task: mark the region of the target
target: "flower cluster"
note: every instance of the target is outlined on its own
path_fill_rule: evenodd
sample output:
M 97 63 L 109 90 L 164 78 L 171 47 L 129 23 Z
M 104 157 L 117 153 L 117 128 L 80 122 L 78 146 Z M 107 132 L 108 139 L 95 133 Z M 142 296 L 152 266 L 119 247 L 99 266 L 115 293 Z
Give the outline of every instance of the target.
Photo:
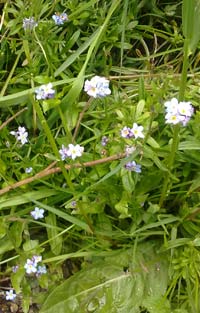
M 35 91 L 37 101 L 38 100 L 43 100 L 47 99 L 54 98 L 55 92 L 56 91 L 52 88 L 52 86 L 53 88 L 52 83 L 48 83 L 47 85 L 43 85 L 38 88 Z
M 99 98 L 104 97 L 111 94 L 111 90 L 109 88 L 109 80 L 104 77 L 96 76 L 94 76 L 91 80 L 87 80 L 85 81 L 84 90 L 88 95 L 95 98 Z
M 34 29 L 33 28 L 38 26 L 38 24 L 35 20 L 34 17 L 30 17 L 28 18 L 24 18 L 23 21 L 23 27 L 25 31 L 30 30 Z
M 8 290 L 10 291 L 6 291 L 6 300 L 10 300 L 10 301 L 15 299 L 16 298 L 16 294 L 12 291 L 14 290 Z
M 134 123 L 133 122 L 133 126 L 134 127 L 130 128 L 126 126 L 121 130 L 121 137 L 129 139 L 134 137 L 135 139 L 140 138 L 144 138 L 144 135 L 142 131 L 143 131 L 143 126 L 139 126 L 138 124 Z
M 19 126 L 17 131 L 11 131 L 10 134 L 15 136 L 16 140 L 21 142 L 22 146 L 23 145 L 28 142 L 28 132 L 27 132 L 25 127 L 23 127 Z
M 165 105 L 166 116 L 165 114 L 166 123 L 176 125 L 174 124 L 182 123 L 183 126 L 185 126 L 190 119 L 194 112 L 194 110 L 190 102 L 177 102 L 179 101 L 175 98 L 173 98 L 169 101 L 165 102 L 164 107 Z
M 133 171 L 137 173 L 141 173 L 141 165 L 135 163 L 137 162 L 133 161 L 129 161 L 131 162 L 127 162 L 124 167 L 129 171 Z
M 37 220 L 44 217 L 44 209 L 41 209 L 37 207 L 36 206 L 34 210 L 30 212 L 31 216 L 36 220 Z
M 59 151 L 60 155 L 62 160 L 65 160 L 67 158 L 71 158 L 73 160 L 77 157 L 81 157 L 83 153 L 84 149 L 84 147 L 81 147 L 81 146 L 77 144 L 78 145 L 69 144 L 68 147 L 65 147 L 63 144 L 62 147 Z
M 31 258 L 33 259 L 27 259 L 27 260 L 24 266 L 25 269 L 27 274 L 36 274 L 36 276 L 47 273 L 46 266 L 41 264 L 40 265 L 38 264 L 42 262 L 42 256 L 38 256 L 36 255 Z
M 66 13 L 55 13 L 52 17 L 52 18 L 54 21 L 56 25 L 63 25 L 66 20 L 67 22 L 68 18 L 68 17 Z

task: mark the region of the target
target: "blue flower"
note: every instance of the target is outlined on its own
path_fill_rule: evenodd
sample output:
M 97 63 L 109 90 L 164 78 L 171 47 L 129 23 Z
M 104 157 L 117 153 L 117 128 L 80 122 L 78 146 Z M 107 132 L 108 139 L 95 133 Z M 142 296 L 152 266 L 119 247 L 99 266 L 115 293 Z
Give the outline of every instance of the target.
M 56 25 L 63 25 L 66 20 L 67 22 L 68 18 L 68 17 L 66 13 L 55 13 L 52 17 L 52 18 L 54 21 Z
M 99 98 L 104 97 L 111 94 L 111 90 L 109 88 L 109 80 L 104 77 L 94 76 L 90 81 L 88 80 L 85 81 L 84 90 L 88 95 L 95 98 Z
M 37 271 L 36 275 L 38 276 L 44 274 L 48 273 L 47 272 L 46 266 L 44 265 L 40 265 L 37 267 Z
M 127 163 L 126 163 L 124 167 L 129 171 L 133 171 L 137 173 L 141 173 L 141 165 L 138 164 L 137 165 L 135 161 L 131 161 Z
M 34 19 L 34 17 L 30 17 L 28 18 L 24 18 L 23 21 L 23 27 L 25 31 L 30 30 L 31 30 L 35 27 L 39 25 L 38 24 Z

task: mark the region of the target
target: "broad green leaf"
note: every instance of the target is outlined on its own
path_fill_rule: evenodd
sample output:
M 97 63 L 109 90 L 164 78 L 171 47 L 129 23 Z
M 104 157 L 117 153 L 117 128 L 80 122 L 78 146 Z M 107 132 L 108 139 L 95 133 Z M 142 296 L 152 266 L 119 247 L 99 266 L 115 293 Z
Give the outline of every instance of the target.
M 23 245 L 23 250 L 27 252 L 28 251 L 30 251 L 38 247 L 39 245 L 39 241 L 37 240 L 27 240 Z
M 14 247 L 10 239 L 6 236 L 5 236 L 1 239 L 0 240 L 0 256 L 6 252 L 11 251 L 13 248 L 14 250 Z
M 124 189 L 125 190 L 130 193 L 134 191 L 135 187 L 135 182 L 132 176 L 132 172 L 129 171 L 122 168 L 121 172 L 122 182 Z
M 40 313 L 52 313 L 56 312 L 63 313 L 83 313 L 87 312 L 104 313 L 108 312 L 113 313 L 120 312 L 137 313 L 141 312 L 141 307 L 148 309 L 150 313 L 153 313 L 152 309 L 149 304 L 152 298 L 160 304 L 161 313 L 170 313 L 169 302 L 162 297 L 166 293 L 168 272 L 166 255 L 159 255 L 155 253 L 152 244 L 144 244 L 133 254 L 133 250 L 119 250 L 115 256 L 107 258 L 103 261 L 95 263 L 87 268 L 75 274 L 58 287 L 48 296 L 41 309 Z M 127 264 L 129 268 L 126 271 Z

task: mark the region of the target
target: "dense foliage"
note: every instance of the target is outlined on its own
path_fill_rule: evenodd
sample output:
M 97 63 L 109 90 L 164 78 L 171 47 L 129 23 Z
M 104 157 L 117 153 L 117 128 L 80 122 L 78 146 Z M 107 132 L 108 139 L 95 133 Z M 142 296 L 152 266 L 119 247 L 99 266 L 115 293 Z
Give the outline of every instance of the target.
M 1 1 L 0 106 L 1 110 L 0 125 L 0 281 L 4 299 L 10 303 L 20 304 L 24 313 L 32 309 L 36 312 L 51 313 L 55 312 L 186 313 L 196 313 L 200 312 L 199 289 L 200 240 L 199 235 L 200 199 L 199 152 L 200 148 L 199 113 L 199 69 L 200 9 L 198 0 L 171 1 L 127 0 L 82 0 L 33 0 Z

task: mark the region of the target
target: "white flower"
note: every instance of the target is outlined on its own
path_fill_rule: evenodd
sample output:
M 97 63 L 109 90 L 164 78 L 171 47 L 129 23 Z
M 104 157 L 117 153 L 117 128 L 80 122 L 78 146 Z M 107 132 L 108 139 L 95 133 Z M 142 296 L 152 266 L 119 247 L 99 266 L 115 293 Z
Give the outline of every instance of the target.
M 171 124 L 175 125 L 179 123 L 180 122 L 180 118 L 179 115 L 174 114 L 170 113 L 167 113 L 165 117 L 166 121 L 167 124 Z
M 6 291 L 6 300 L 14 300 L 16 298 L 16 294 L 12 291 L 14 290 L 8 290 L 10 291 Z
M 167 124 L 171 124 L 175 125 L 181 122 L 184 127 L 190 119 L 194 112 L 194 110 L 190 102 L 185 102 L 183 101 L 179 103 L 177 99 L 175 98 L 173 98 L 169 101 L 165 102 L 164 106 L 166 107 L 166 113 L 165 117 L 166 121 Z
M 34 265 L 35 264 L 36 267 L 38 263 L 42 261 L 42 256 L 35 255 L 32 257 L 32 261 Z
M 143 129 L 143 126 L 140 126 L 135 123 L 133 123 L 133 127 L 132 127 L 131 131 L 133 134 L 133 135 L 136 139 L 139 138 L 144 138 L 144 134 L 142 133 Z
M 176 98 L 172 98 L 170 101 L 166 101 L 164 104 L 164 105 L 166 108 L 166 112 L 169 113 L 176 114 L 178 111 L 178 100 Z
M 190 102 L 180 102 L 178 108 L 178 112 L 182 115 L 189 117 L 191 117 L 194 112 L 194 110 Z
M 77 157 L 81 157 L 83 153 L 84 149 L 84 147 L 81 147 L 81 146 L 77 144 L 78 145 L 69 144 L 68 147 L 67 153 L 68 157 L 69 157 L 73 160 Z
M 99 98 L 104 97 L 111 94 L 111 90 L 109 88 L 109 79 L 108 81 L 105 77 L 95 76 L 90 80 L 91 81 L 87 80 L 85 81 L 84 90 L 88 95 L 95 98 Z
M 31 167 L 29 167 L 25 169 L 25 173 L 29 174 L 30 173 L 32 172 L 33 168 Z
M 35 91 L 37 101 L 38 100 L 43 100 L 53 98 L 55 94 L 55 90 L 51 87 L 53 87 L 52 84 L 53 83 L 48 83 L 47 85 L 43 85 L 38 88 Z
M 41 209 L 37 207 L 36 206 L 34 210 L 30 212 L 31 216 L 36 220 L 44 217 L 44 209 Z
M 28 142 L 28 132 L 27 132 L 25 127 L 23 127 L 19 126 L 17 131 L 11 131 L 10 134 L 15 136 L 16 140 L 21 142 L 22 146 L 23 145 Z
M 27 260 L 24 266 L 25 269 L 27 274 L 36 273 L 37 271 L 37 266 L 36 268 L 37 264 L 32 260 L 28 259 Z

